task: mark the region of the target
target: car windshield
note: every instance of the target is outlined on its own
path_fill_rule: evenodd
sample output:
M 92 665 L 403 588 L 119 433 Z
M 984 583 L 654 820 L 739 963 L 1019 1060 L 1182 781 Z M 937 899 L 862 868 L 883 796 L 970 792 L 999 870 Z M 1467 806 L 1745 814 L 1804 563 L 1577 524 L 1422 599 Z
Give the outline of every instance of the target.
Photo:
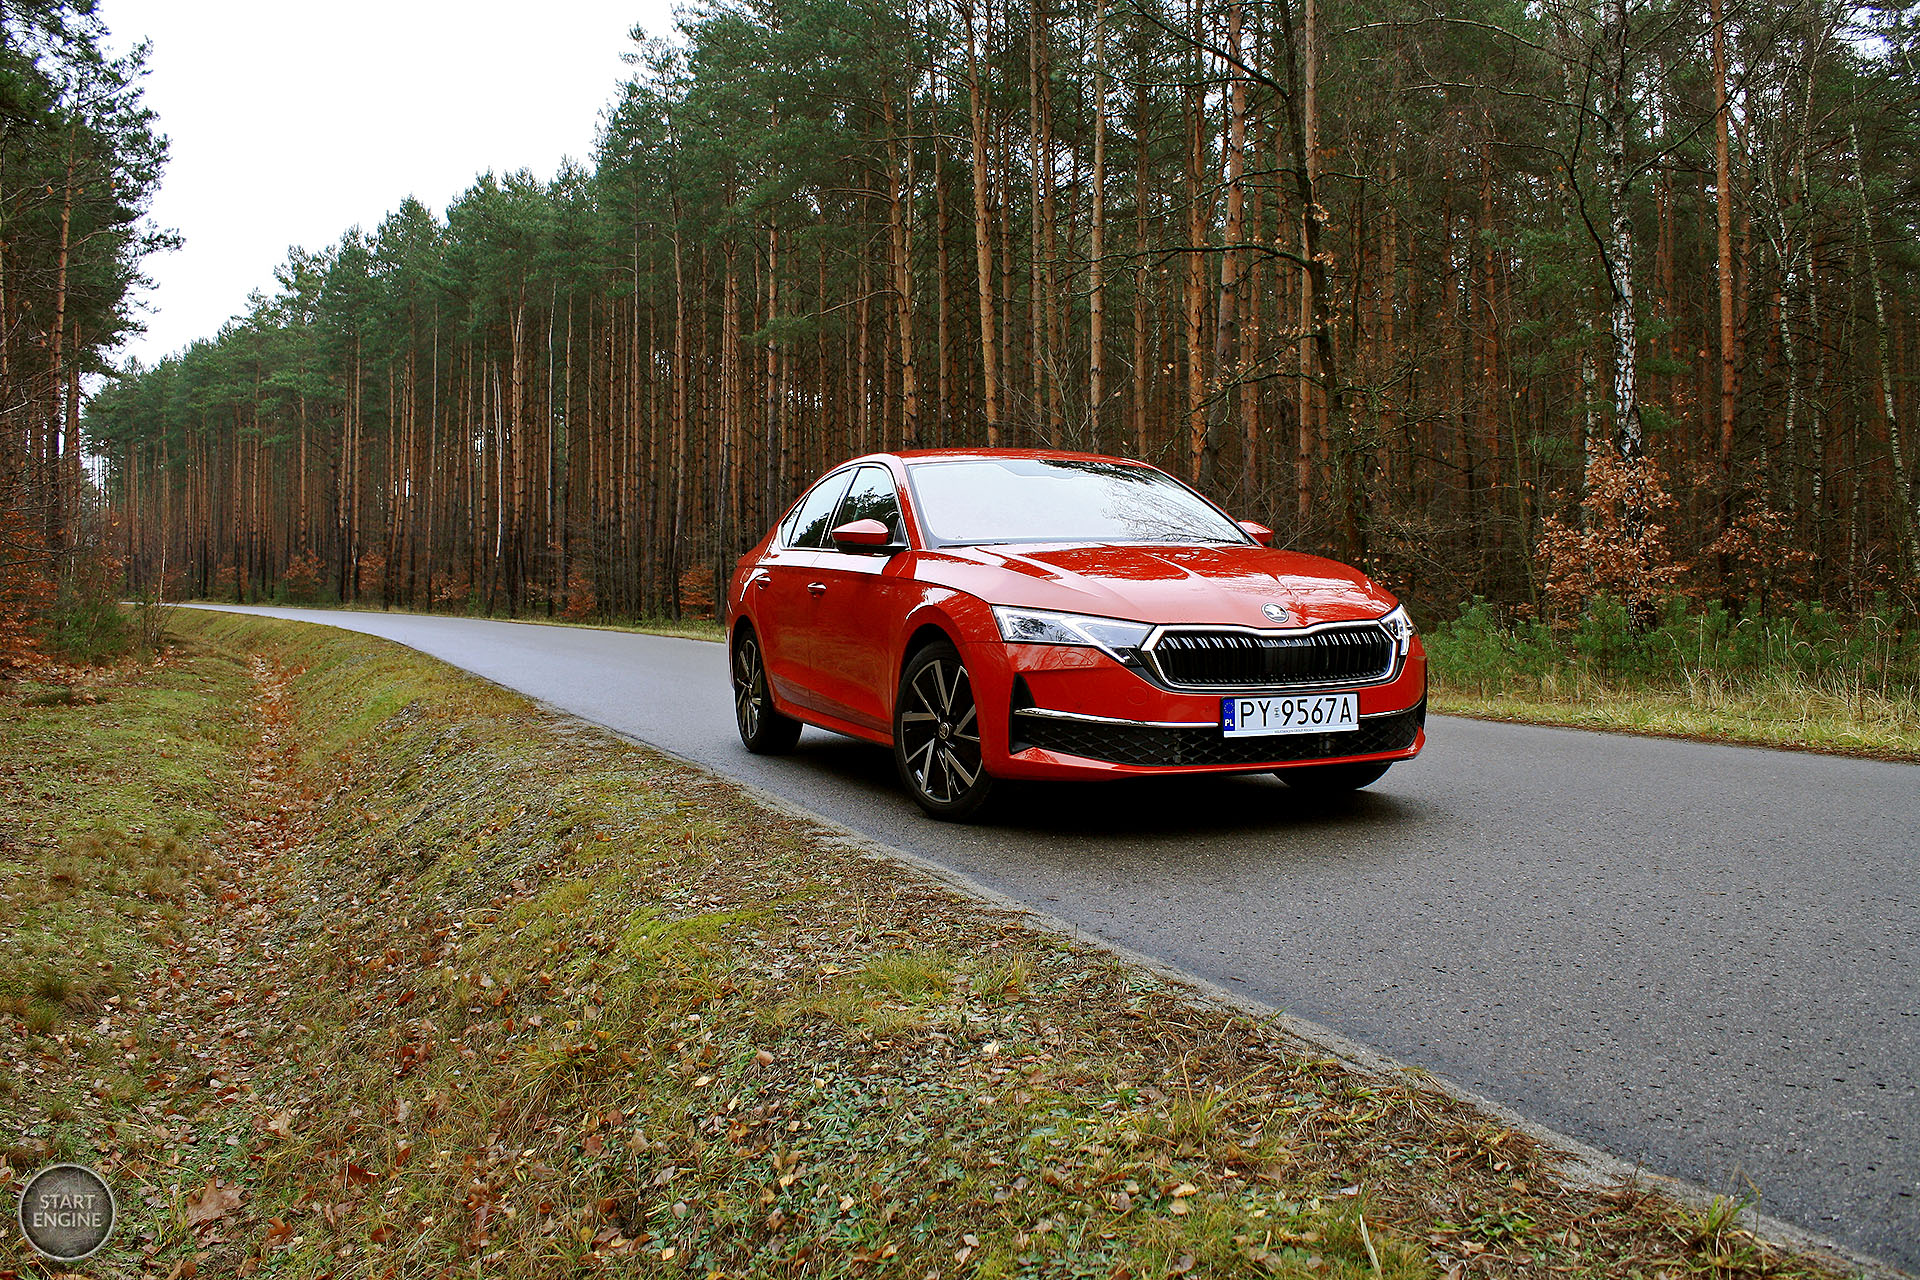
M 932 545 L 1058 542 L 1203 543 L 1250 541 L 1242 530 L 1204 499 L 1166 475 L 1149 467 L 1095 459 L 1039 458 L 980 458 L 923 461 L 910 464 L 909 473 L 920 522 Z

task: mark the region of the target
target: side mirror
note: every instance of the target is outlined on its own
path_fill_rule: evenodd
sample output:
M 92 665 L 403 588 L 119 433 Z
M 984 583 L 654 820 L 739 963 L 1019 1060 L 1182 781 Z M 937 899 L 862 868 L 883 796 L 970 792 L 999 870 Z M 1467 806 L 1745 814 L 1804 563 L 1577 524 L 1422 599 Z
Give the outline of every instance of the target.
M 829 536 L 837 548 L 848 551 L 872 551 L 899 550 L 903 548 L 893 542 L 892 534 L 884 523 L 873 519 L 860 519 L 834 528 Z
M 1271 529 L 1256 522 L 1245 520 L 1238 520 L 1237 525 L 1258 543 L 1263 546 L 1273 546 L 1273 533 Z

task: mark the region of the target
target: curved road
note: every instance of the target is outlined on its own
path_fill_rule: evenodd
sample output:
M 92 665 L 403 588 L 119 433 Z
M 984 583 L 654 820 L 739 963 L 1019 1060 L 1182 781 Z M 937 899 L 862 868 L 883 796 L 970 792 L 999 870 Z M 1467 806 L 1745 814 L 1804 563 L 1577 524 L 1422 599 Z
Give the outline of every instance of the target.
M 257 609 L 391 638 L 586 718 L 758 786 L 866 834 L 951 868 L 1085 929 L 1465 1084 L 1539 1121 L 1648 1168 L 1732 1193 L 1758 1188 L 1761 1209 L 1904 1268 L 1920 1270 L 1920 766 L 1443 718 L 1430 721 L 1428 751 L 1357 797 L 1315 808 L 1269 777 L 1015 788 L 982 826 L 927 821 L 896 785 L 888 752 L 809 729 L 794 757 L 750 757 L 735 738 L 724 654 L 719 645 L 618 632 L 396 614 Z

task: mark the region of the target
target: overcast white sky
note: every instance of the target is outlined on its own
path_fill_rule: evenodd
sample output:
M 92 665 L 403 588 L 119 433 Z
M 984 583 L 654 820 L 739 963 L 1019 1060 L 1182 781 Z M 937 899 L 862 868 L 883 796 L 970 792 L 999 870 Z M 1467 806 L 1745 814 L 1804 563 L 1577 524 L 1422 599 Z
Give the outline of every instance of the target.
M 620 60 L 633 24 L 663 36 L 670 32 L 672 0 L 551 0 L 545 4 L 436 0 L 102 0 L 100 9 L 118 49 L 148 37 L 153 45 L 145 97 L 171 141 L 171 158 L 152 211 L 157 222 L 184 235 L 184 249 L 148 258 L 147 332 L 124 349 L 149 364 L 220 328 L 256 288 L 272 292 L 272 273 L 292 244 L 317 251 L 357 223 L 370 229 L 411 193 L 438 213 L 481 172 L 526 169 L 550 178 L 564 155 L 588 160 L 601 112 L 629 71 Z

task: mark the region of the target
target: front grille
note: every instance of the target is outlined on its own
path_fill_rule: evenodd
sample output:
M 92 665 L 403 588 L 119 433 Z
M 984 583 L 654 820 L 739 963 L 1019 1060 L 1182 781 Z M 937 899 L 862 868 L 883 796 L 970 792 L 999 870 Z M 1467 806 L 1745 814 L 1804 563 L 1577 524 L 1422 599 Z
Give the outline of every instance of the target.
M 1185 630 L 1164 632 L 1150 651 L 1163 679 L 1172 686 L 1226 689 L 1261 689 L 1334 683 L 1371 683 L 1390 676 L 1395 658 L 1395 639 L 1375 622 L 1289 634 L 1226 630 Z
M 1170 728 L 1077 721 L 1014 713 L 1012 750 L 1034 747 L 1114 763 L 1143 766 L 1273 765 L 1403 750 L 1412 746 L 1426 718 L 1425 700 L 1402 713 L 1365 718 L 1354 731 L 1228 739 L 1218 727 Z

